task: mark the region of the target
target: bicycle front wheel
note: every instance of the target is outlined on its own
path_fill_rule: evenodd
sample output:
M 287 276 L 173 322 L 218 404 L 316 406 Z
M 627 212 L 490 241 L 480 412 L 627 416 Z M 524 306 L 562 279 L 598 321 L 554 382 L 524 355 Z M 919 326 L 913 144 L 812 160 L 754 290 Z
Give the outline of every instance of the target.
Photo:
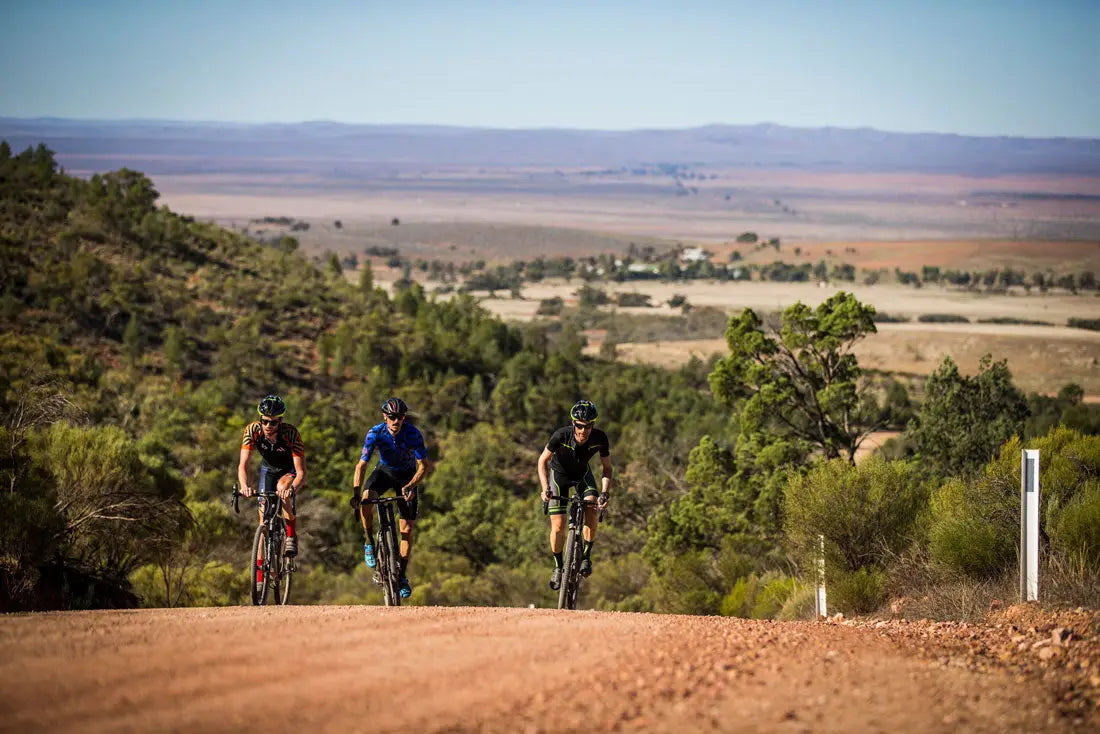
M 576 594 L 574 588 L 577 583 L 578 575 L 575 568 L 576 544 L 576 530 L 570 529 L 566 541 L 563 563 L 563 575 L 559 591 L 558 609 L 571 609 L 575 607 Z
M 385 558 L 380 559 L 384 569 L 383 582 L 384 599 L 386 606 L 400 606 L 399 584 L 400 570 L 400 561 L 399 556 L 395 550 L 396 546 L 394 531 L 392 527 L 388 527 L 383 531 L 379 546 L 384 549 Z
M 263 605 L 266 600 L 270 582 L 270 575 L 266 558 L 268 533 L 265 525 L 261 524 L 257 528 L 254 539 L 251 558 L 251 599 L 253 605 Z

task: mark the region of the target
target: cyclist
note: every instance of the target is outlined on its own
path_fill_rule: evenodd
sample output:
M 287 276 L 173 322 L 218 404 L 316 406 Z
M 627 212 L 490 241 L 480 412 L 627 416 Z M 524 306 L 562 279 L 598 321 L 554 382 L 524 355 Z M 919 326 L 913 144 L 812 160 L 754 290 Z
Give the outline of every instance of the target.
M 287 406 L 279 396 L 271 394 L 264 397 L 258 404 L 259 419 L 245 427 L 242 440 L 238 470 L 238 479 L 241 495 L 248 497 L 254 493 L 248 481 L 248 466 L 253 450 L 258 450 L 261 456 L 260 474 L 256 492 L 269 492 L 273 490 L 280 497 L 287 531 L 284 547 L 285 555 L 297 556 L 298 544 L 296 533 L 296 495 L 305 482 L 306 473 L 304 444 L 297 427 L 282 421 Z M 262 523 L 265 500 L 261 496 L 259 510 Z
M 555 564 L 550 580 L 550 589 L 560 589 L 563 561 L 562 553 L 565 537 L 565 525 L 569 489 L 574 488 L 578 494 L 586 498 L 597 497 L 597 506 L 585 507 L 583 555 L 580 571 L 585 577 L 592 573 L 591 553 L 598 522 L 598 511 L 607 506 L 613 473 L 610 457 L 609 440 L 604 432 L 593 427 L 598 415 L 597 405 L 582 399 L 570 409 L 571 425 L 554 430 L 538 461 L 538 473 L 544 501 L 549 501 L 550 529 L 550 545 Z M 603 467 L 601 483 L 603 491 L 598 491 L 589 464 L 590 459 L 599 452 Z M 552 494 L 563 499 L 550 500 Z
M 422 434 L 416 427 L 406 421 L 409 406 L 401 399 L 394 397 L 385 401 L 382 406 L 383 422 L 372 427 L 366 434 L 360 459 L 354 472 L 352 504 L 359 507 L 364 474 L 374 450 L 378 450 L 380 460 L 364 485 L 370 499 L 374 499 L 391 489 L 398 495 L 401 576 L 399 582 L 399 593 L 402 598 L 408 598 L 413 590 L 407 578 L 407 569 L 411 556 L 412 528 L 418 513 L 417 483 L 425 476 L 427 452 Z M 373 542 L 373 512 L 368 508 L 361 508 L 360 515 L 365 538 L 363 550 L 365 564 L 373 569 L 377 564 Z

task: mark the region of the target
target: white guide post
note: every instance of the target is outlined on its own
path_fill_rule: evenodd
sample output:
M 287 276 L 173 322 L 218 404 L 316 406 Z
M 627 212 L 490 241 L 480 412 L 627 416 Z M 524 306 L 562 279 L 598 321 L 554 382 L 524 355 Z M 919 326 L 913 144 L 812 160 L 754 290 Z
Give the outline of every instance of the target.
M 1039 468 L 1039 450 L 1023 450 L 1021 457 L 1021 513 L 1020 536 L 1020 601 L 1038 601 L 1039 551 L 1039 509 L 1040 505 Z
M 817 560 L 817 583 L 815 601 L 815 612 L 817 618 L 827 617 L 827 609 L 825 579 L 824 536 L 819 535 L 819 556 Z

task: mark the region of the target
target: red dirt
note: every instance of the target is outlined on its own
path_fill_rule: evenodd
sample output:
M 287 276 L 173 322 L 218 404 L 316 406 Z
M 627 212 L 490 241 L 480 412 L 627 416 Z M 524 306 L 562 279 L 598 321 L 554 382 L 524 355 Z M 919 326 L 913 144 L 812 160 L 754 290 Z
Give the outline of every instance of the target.
M 568 731 L 584 730 L 705 731 L 1066 731 L 1100 723 L 1094 689 L 1082 706 L 1068 710 L 1046 679 L 1008 664 L 973 665 L 968 653 L 933 635 L 917 634 L 921 623 L 890 622 L 890 629 L 848 624 L 782 623 L 705 617 L 515 609 L 336 607 L 272 607 L 12 615 L 0 620 L 0 731 L 237 731 L 241 730 Z M 963 630 L 967 640 L 995 629 L 972 626 Z

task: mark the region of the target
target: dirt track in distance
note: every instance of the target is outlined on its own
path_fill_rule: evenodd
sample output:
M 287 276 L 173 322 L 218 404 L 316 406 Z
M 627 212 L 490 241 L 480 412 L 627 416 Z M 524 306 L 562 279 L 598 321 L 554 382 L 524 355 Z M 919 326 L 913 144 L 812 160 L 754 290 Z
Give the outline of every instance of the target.
M 1074 721 L 1057 712 L 1054 696 L 1038 680 L 997 669 L 982 671 L 962 658 L 939 658 L 898 643 L 873 628 L 820 623 L 780 623 L 719 618 L 520 609 L 334 607 L 323 606 L 58 613 L 0 617 L 0 731 L 221 731 L 302 729 L 328 731 L 575 731 L 579 730 L 796 732 L 811 731 L 1068 731 L 1093 726 L 1097 717 Z

